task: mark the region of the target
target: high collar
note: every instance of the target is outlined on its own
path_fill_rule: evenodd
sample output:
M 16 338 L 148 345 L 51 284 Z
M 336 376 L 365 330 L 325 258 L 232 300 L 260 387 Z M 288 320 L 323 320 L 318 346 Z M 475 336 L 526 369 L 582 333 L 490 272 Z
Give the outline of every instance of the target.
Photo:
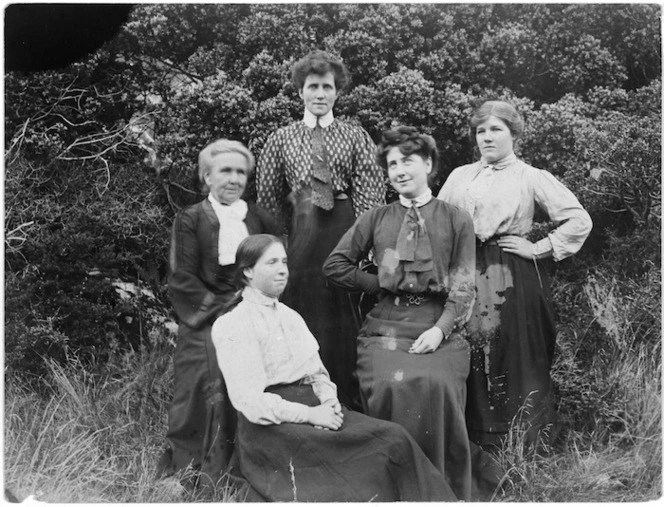
M 246 286 L 242 292 L 243 300 L 258 304 L 263 306 L 274 307 L 278 304 L 278 298 L 270 296 L 250 286 Z
M 411 208 L 413 201 L 417 207 L 421 207 L 431 201 L 433 197 L 431 189 L 427 188 L 425 192 L 419 196 L 413 199 L 409 199 L 399 194 L 399 201 L 404 207 Z
M 303 121 L 308 127 L 312 129 L 316 127 L 317 122 L 319 122 L 322 128 L 327 128 L 332 124 L 334 120 L 333 111 L 331 110 L 325 115 L 319 118 L 312 113 L 307 109 L 305 109 L 304 114 Z
M 495 170 L 501 170 L 507 167 L 518 160 L 515 154 L 511 153 L 512 154 L 508 155 L 500 160 L 499 161 L 490 163 L 483 157 L 480 159 L 480 163 L 483 168 L 489 168 Z
M 229 205 L 226 205 L 219 202 L 212 194 L 208 194 L 208 198 L 213 208 L 218 215 L 226 215 L 228 212 L 242 220 L 246 217 L 248 210 L 248 205 L 243 199 L 239 199 Z

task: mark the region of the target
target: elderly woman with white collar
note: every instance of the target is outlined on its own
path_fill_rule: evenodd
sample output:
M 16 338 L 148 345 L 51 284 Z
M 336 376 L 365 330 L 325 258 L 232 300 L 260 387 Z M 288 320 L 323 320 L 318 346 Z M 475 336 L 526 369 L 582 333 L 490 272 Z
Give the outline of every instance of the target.
M 344 289 L 378 295 L 379 301 L 366 317 L 357 342 L 357 370 L 365 413 L 371 416 L 396 422 L 405 427 L 444 476 L 460 500 L 479 499 L 471 465 L 473 454 L 465 426 L 466 379 L 469 372 L 469 346 L 463 335 L 463 326 L 470 312 L 474 296 L 475 240 L 471 217 L 465 210 L 433 198 L 427 181 L 435 173 L 438 154 L 434 139 L 412 127 L 403 126 L 384 132 L 379 150 L 379 163 L 386 169 L 390 182 L 399 195 L 399 200 L 387 205 L 375 208 L 362 215 L 344 236 L 324 264 L 323 271 L 331 282 Z M 378 274 L 363 272 L 357 265 L 372 251 Z
M 376 147 L 367 132 L 359 126 L 335 119 L 333 110 L 338 94 L 349 83 L 349 75 L 344 63 L 329 53 L 315 50 L 294 64 L 291 79 L 299 91 L 305 109 L 302 120 L 280 128 L 269 137 L 259 158 L 257 172 L 257 203 L 279 218 L 288 235 L 288 252 L 292 275 L 282 300 L 302 315 L 321 346 L 321 357 L 339 391 L 341 402 L 358 409 L 357 380 L 353 376 L 355 361 L 354 341 L 358 328 L 348 294 L 329 285 L 321 274 L 321 266 L 341 237 L 352 225 L 358 215 L 384 202 L 386 188 L 382 172 L 376 161 Z
M 189 466 L 200 472 L 200 480 L 215 482 L 226 469 L 233 451 L 236 416 L 228 398 L 211 339 L 211 326 L 237 290 L 235 279 L 235 253 L 242 240 L 251 234 L 276 233 L 279 227 L 267 212 L 241 198 L 255 163 L 253 155 L 241 142 L 219 138 L 207 146 L 199 154 L 199 180 L 210 192 L 206 199 L 181 211 L 175 218 L 172 231 L 168 291 L 179 322 L 178 341 L 174 356 L 174 390 L 168 418 L 167 447 L 158 466 L 159 475 L 172 473 Z

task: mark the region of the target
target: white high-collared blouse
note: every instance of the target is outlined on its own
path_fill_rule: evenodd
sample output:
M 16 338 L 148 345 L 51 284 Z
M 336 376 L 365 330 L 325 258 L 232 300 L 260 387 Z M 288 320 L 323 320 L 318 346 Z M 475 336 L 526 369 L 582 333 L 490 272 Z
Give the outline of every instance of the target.
M 288 384 L 302 380 L 306 384 L 310 384 L 321 403 L 337 399 L 337 392 L 318 354 L 318 343 L 299 314 L 276 299 L 268 296 L 250 287 L 243 289 L 243 300 L 229 312 L 218 318 L 212 328 L 212 338 L 216 351 L 218 362 L 226 383 L 231 403 L 251 422 L 265 425 L 285 422 L 304 423 L 308 420 L 308 407 L 302 404 L 286 401 L 276 394 L 264 392 L 267 387 L 280 384 Z
M 481 161 L 459 167 L 452 172 L 438 194 L 438 198 L 467 210 L 472 217 L 476 236 L 482 242 L 495 236 L 508 235 L 524 236 L 532 229 L 535 204 L 540 206 L 557 228 L 535 244 L 535 254 L 552 253 L 554 260 L 559 261 L 578 252 L 592 229 L 592 220 L 573 193 L 547 171 L 535 168 L 512 156 L 502 164 L 492 165 Z

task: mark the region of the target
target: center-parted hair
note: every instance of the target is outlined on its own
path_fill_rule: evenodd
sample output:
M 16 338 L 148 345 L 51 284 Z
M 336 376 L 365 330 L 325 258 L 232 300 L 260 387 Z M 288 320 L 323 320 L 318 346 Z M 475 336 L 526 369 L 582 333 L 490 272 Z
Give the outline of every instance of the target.
M 198 174 L 200 182 L 205 185 L 204 177 L 209 170 L 215 156 L 225 153 L 238 153 L 242 155 L 247 159 L 248 175 L 254 170 L 255 164 L 255 159 L 253 155 L 245 145 L 238 141 L 226 139 L 219 139 L 209 144 L 199 153 L 198 160 Z
M 242 289 L 250 284 L 244 273 L 245 269 L 254 267 L 259 260 L 271 245 L 278 243 L 285 246 L 283 240 L 279 237 L 269 234 L 256 234 L 246 237 L 240 244 L 236 252 L 235 273 L 235 279 L 236 285 L 239 289 L 224 308 L 224 313 L 229 312 L 242 301 Z
M 524 122 L 522 117 L 514 106 L 504 101 L 492 100 L 484 102 L 476 109 L 471 117 L 469 124 L 469 133 L 472 143 L 476 144 L 476 130 L 479 125 L 487 120 L 490 116 L 494 116 L 504 122 L 510 130 L 512 137 L 516 140 L 520 139 L 524 130 Z
M 236 254 L 236 271 L 235 275 L 236 279 L 236 283 L 238 287 L 244 287 L 248 285 L 248 281 L 244 275 L 244 270 L 255 266 L 258 261 L 271 245 L 277 243 L 285 245 L 281 238 L 270 234 L 257 234 L 246 237 L 239 245 Z
M 439 156 L 435 140 L 430 135 L 420 132 L 416 127 L 408 126 L 399 126 L 383 132 L 381 138 L 378 148 L 377 160 L 380 166 L 387 172 L 387 153 L 394 147 L 398 147 L 401 152 L 407 156 L 413 154 L 418 155 L 424 159 L 430 159 L 432 164 L 432 170 L 429 176 L 429 181 L 431 181 L 437 173 Z
M 312 74 L 323 76 L 329 72 L 333 73 L 337 92 L 343 89 L 350 83 L 350 75 L 344 63 L 337 57 L 329 53 L 322 51 L 312 51 L 294 64 L 291 71 L 291 79 L 299 91 L 303 88 L 307 77 Z

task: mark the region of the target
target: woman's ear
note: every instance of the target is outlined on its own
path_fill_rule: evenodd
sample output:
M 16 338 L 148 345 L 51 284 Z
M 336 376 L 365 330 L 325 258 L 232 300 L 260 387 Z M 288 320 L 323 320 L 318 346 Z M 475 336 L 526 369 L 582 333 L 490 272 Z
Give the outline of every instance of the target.
M 426 167 L 427 165 L 426 173 L 429 174 L 431 173 L 433 165 L 432 158 L 430 157 L 426 159 Z
M 251 281 L 253 277 L 253 268 L 251 267 L 246 267 L 248 268 L 244 268 L 243 273 L 245 278 L 249 281 Z

